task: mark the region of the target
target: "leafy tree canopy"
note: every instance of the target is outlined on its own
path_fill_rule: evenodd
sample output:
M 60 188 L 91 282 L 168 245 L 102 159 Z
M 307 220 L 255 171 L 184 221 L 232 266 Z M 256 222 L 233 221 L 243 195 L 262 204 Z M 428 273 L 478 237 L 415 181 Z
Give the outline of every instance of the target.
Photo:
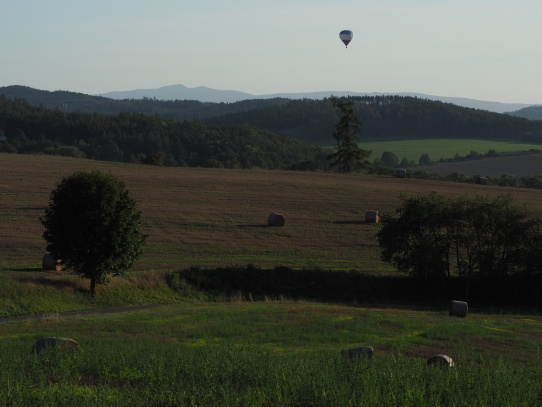
M 143 250 L 146 238 L 141 229 L 140 213 L 136 208 L 136 204 L 123 183 L 110 174 L 105 174 L 98 171 L 86 172 L 81 171 L 63 179 L 51 193 L 50 202 L 41 220 L 45 230 L 43 236 L 47 243 L 47 250 L 61 260 L 63 266 L 75 274 L 90 279 L 90 294 L 94 297 L 96 284 L 106 284 L 108 274 L 119 275 L 130 269 Z

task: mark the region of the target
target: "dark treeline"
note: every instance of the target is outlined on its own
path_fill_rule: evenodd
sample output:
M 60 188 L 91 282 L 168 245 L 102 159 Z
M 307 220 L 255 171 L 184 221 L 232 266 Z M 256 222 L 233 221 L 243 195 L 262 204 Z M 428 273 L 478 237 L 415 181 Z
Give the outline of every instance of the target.
M 248 125 L 235 125 L 219 126 L 196 121 L 178 121 L 166 119 L 157 115 L 149 116 L 138 113 L 121 113 L 114 115 L 91 114 L 32 106 L 22 99 L 12 100 L 0 95 L 0 152 L 17 153 L 40 153 L 90 158 L 100 160 L 128 162 L 143 162 L 157 165 L 279 169 L 308 165 L 313 169 L 325 164 L 325 151 L 297 140 L 278 136 L 269 131 L 258 129 Z

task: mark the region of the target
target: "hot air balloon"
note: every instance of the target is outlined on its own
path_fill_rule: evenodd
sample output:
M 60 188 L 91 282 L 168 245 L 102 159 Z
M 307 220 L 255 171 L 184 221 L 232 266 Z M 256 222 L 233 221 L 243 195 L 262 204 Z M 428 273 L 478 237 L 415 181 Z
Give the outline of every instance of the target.
M 350 42 L 353 38 L 353 32 L 349 30 L 344 30 L 340 32 L 340 39 L 342 40 L 346 47 L 347 47 Z

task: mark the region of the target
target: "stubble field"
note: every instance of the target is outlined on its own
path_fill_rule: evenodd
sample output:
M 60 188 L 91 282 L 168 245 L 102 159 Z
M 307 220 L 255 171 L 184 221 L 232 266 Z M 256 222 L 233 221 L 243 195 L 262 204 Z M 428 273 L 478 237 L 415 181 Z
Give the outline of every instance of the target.
M 97 169 L 111 173 L 124 182 L 141 210 L 145 234 L 149 235 L 146 251 L 136 266 L 136 270 L 171 270 L 197 265 L 210 267 L 253 264 L 260 267 L 287 266 L 294 268 L 315 267 L 380 273 L 393 271 L 381 261 L 375 237 L 379 225 L 364 223 L 366 210 L 393 211 L 399 206 L 401 194 L 418 195 L 434 190 L 446 195 L 477 194 L 511 194 L 517 202 L 525 204 L 528 211 L 536 216 L 542 215 L 542 191 L 382 177 L 304 172 L 205 169 L 201 168 L 169 168 L 80 160 L 67 158 L 0 154 L 0 268 L 21 268 L 39 266 L 45 249 L 40 220 L 49 201 L 50 192 L 60 180 L 76 171 Z M 283 228 L 267 227 L 267 217 L 272 211 L 285 215 L 286 223 Z

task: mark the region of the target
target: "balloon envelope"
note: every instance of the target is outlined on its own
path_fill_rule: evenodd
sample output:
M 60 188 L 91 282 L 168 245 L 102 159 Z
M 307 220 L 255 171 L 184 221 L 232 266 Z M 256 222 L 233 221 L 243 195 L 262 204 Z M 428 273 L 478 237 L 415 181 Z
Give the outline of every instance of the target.
M 340 32 L 340 38 L 346 46 L 350 43 L 349 42 L 353 39 L 353 32 L 349 30 L 344 30 Z

